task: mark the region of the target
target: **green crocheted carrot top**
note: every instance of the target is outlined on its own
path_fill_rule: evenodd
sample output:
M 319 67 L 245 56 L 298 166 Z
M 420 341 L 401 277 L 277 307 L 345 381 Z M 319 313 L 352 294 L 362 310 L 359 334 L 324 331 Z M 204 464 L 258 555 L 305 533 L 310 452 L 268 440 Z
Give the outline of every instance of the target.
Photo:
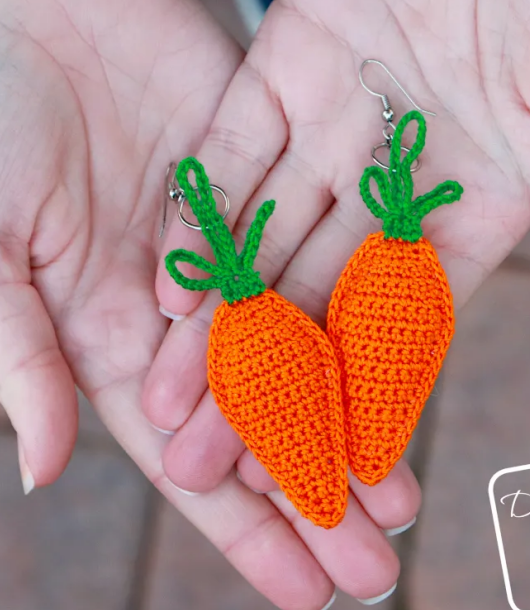
M 187 199 L 215 256 L 216 263 L 211 263 L 196 253 L 182 249 L 173 250 L 165 258 L 166 268 L 175 281 L 188 290 L 200 291 L 219 289 L 224 299 L 230 304 L 262 293 L 267 289 L 260 277 L 260 273 L 253 268 L 265 226 L 275 207 L 275 201 L 266 201 L 258 210 L 255 218 L 247 233 L 243 248 L 238 255 L 233 237 L 222 216 L 216 209 L 216 204 L 208 178 L 202 165 L 194 157 L 188 157 L 179 163 L 175 176 Z M 182 274 L 176 266 L 177 262 L 191 263 L 212 276 L 206 279 L 191 279 Z M 188 178 L 190 169 L 196 174 L 197 188 L 193 187 Z
M 421 220 L 431 211 L 444 204 L 449 204 L 460 199 L 464 189 L 458 182 L 450 180 L 441 183 L 430 192 L 413 199 L 413 181 L 411 171 L 412 165 L 421 153 L 425 145 L 426 133 L 426 122 L 421 113 L 415 110 L 406 114 L 399 122 L 392 140 L 388 174 L 379 166 L 370 166 L 365 169 L 360 182 L 360 194 L 372 214 L 383 221 L 383 230 L 386 238 L 399 238 L 411 242 L 417 242 L 422 236 Z M 408 153 L 401 160 L 403 132 L 411 121 L 417 121 L 418 125 L 416 140 Z M 375 199 L 370 190 L 370 179 L 376 182 L 384 207 Z

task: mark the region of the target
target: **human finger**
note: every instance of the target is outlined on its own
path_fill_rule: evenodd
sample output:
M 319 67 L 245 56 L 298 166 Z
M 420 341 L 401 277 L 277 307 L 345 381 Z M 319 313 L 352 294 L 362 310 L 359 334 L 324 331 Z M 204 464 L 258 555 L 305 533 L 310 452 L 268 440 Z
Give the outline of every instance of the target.
M 19 456 L 24 490 L 27 494 L 36 486 L 51 484 L 61 475 L 69 460 L 75 443 L 78 422 L 77 399 L 74 382 L 69 368 L 60 350 L 52 323 L 35 288 L 28 283 L 7 283 L 0 285 L 0 344 L 4 346 L 0 356 L 0 399 L 18 436 Z
M 162 454 L 169 437 L 152 430 L 140 410 L 130 406 L 139 405 L 142 379 L 136 378 L 93 392 L 87 387 L 82 388 L 94 405 L 108 428 L 146 475 L 174 506 L 214 544 L 251 584 L 274 604 L 284 610 L 321 610 L 333 595 L 334 586 L 325 572 L 287 522 L 265 497 L 256 495 L 241 484 L 234 475 L 226 479 L 219 487 L 207 494 L 189 496 L 179 491 L 166 476 L 162 464 Z
M 396 583 L 399 575 L 399 560 L 384 535 L 365 512 L 354 496 L 350 493 L 346 514 L 342 522 L 333 529 L 327 530 L 315 526 L 306 519 L 300 516 L 282 492 L 278 491 L 266 494 L 290 522 L 293 527 L 337 587 L 357 599 L 368 600 L 379 597 L 392 590 Z
M 198 493 L 209 491 L 218 485 L 232 469 L 235 462 L 245 448 L 243 443 L 237 434 L 231 427 L 219 410 L 211 394 L 209 391 L 194 412 L 194 416 L 171 438 L 164 452 L 164 468 L 168 477 L 177 487 L 191 492 Z
M 350 471 L 349 476 L 350 489 L 371 519 L 381 528 L 385 530 L 394 530 L 409 524 L 416 518 L 421 506 L 421 491 L 417 480 L 409 466 L 402 458 L 382 482 L 374 486 L 369 486 L 361 482 Z
M 253 455 L 250 451 L 245 450 L 240 456 L 237 461 L 236 468 L 240 480 L 248 487 L 254 491 L 260 493 L 264 493 L 279 490 L 279 486 L 268 473 L 265 468 Z
M 287 137 L 287 129 L 281 109 L 265 82 L 247 60 L 239 69 L 228 88 L 211 127 L 199 151 L 193 151 L 205 167 L 211 182 L 224 190 L 230 199 L 230 211 L 226 219 L 228 226 L 234 226 L 242 210 L 275 162 L 285 145 Z M 175 217 L 167 230 L 156 279 L 156 292 L 163 309 L 174 314 L 186 315 L 197 307 L 204 295 L 200 293 L 189 292 L 175 284 L 167 272 L 164 259 L 168 252 L 177 247 L 194 251 L 208 259 L 212 257 L 209 246 L 199 232 L 190 230 Z M 200 273 L 187 266 L 186 273 L 193 277 L 200 277 Z

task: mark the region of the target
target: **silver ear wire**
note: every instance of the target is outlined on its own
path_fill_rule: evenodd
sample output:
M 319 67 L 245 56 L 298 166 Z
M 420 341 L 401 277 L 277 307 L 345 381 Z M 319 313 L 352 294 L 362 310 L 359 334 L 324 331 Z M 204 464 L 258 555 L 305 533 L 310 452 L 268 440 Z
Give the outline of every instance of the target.
M 368 93 L 381 99 L 383 106 L 382 118 L 388 123 L 383 130 L 383 134 L 385 141 L 372 147 L 372 158 L 375 163 L 388 171 L 389 166 L 382 162 L 377 157 L 377 151 L 383 148 L 390 148 L 393 138 L 393 134 L 389 132 L 390 128 L 395 131 L 396 127 L 393 121 L 395 114 L 391 106 L 388 95 L 374 91 L 367 86 L 364 80 L 363 71 L 368 64 L 375 64 L 381 67 L 388 75 L 412 105 L 416 109 L 421 113 L 435 117 L 436 113 L 422 108 L 418 105 L 386 66 L 381 61 L 374 59 L 366 59 L 361 65 L 359 71 L 359 79 L 362 86 Z M 417 158 L 409 171 L 414 172 L 420 169 L 421 165 L 421 159 Z M 409 152 L 408 147 L 402 146 L 402 151 Z
M 369 93 L 381 99 L 384 107 L 383 116 L 386 120 L 388 120 L 384 114 L 392 111 L 387 94 L 382 94 L 372 90 L 366 84 L 363 77 L 363 72 L 367 64 L 375 64 L 381 67 L 390 77 L 395 84 L 414 107 L 414 108 L 424 114 L 436 117 L 436 113 L 427 110 L 420 107 L 412 98 L 391 72 L 381 61 L 373 59 L 366 59 L 361 65 L 359 72 L 359 79 L 364 89 Z
M 171 162 L 166 171 L 163 207 L 162 221 L 159 232 L 159 238 L 163 237 L 167 221 L 168 202 L 169 200 L 176 201 L 178 200 L 179 192 L 179 188 L 175 181 L 175 173 L 178 166 L 173 162 Z

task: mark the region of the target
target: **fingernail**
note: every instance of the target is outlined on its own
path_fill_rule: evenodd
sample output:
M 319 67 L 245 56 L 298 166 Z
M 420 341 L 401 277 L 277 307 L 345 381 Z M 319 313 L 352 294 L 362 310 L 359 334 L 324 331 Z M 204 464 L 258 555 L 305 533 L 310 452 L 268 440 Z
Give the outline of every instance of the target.
M 373 598 L 367 599 L 358 599 L 359 602 L 364 605 L 374 605 L 379 603 L 383 601 L 392 595 L 397 588 L 397 582 L 390 590 L 383 594 L 379 596 Z
M 33 476 L 30 471 L 26 461 L 23 449 L 21 444 L 19 440 L 18 447 L 19 463 L 22 482 L 23 490 L 25 495 L 28 495 L 35 487 L 35 481 Z
M 322 609 L 323 610 L 329 610 L 336 600 L 337 599 L 337 595 L 335 591 L 333 594 L 333 595 L 330 600 Z
M 406 524 L 402 526 L 385 530 L 384 529 L 384 534 L 385 532 L 386 536 L 391 537 L 400 534 L 404 532 L 410 528 L 416 523 L 417 519 L 415 516 L 411 521 Z
M 166 309 L 162 306 L 160 304 L 159 309 L 160 313 L 164 316 L 174 321 L 180 321 L 182 320 L 187 316 L 183 315 L 175 314 Z
M 193 492 L 180 488 L 174 484 L 173 485 L 177 490 L 185 495 L 190 496 L 195 496 L 200 495 L 199 493 L 195 492 Z
M 261 495 L 265 495 L 266 493 L 267 492 L 260 491 L 253 488 L 249 486 L 245 483 L 241 477 L 240 473 L 237 470 L 236 472 L 236 476 L 241 483 L 250 490 L 257 494 Z
M 175 435 L 175 431 L 171 430 L 167 430 L 160 428 L 149 422 L 152 428 L 157 431 L 165 435 L 167 435 L 171 436 Z

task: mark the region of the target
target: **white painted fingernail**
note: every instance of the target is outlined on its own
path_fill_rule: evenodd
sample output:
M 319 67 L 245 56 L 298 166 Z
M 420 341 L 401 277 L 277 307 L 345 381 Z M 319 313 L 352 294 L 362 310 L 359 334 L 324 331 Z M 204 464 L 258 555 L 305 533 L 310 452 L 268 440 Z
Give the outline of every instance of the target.
M 267 492 L 257 490 L 249 486 L 245 483 L 241 477 L 240 473 L 236 470 L 236 476 L 241 483 L 250 490 L 257 494 L 261 495 L 265 495 L 266 493 Z
M 375 605 L 383 601 L 392 595 L 397 588 L 397 582 L 390 590 L 383 594 L 379 596 L 373 598 L 367 599 L 358 599 L 359 602 L 364 605 Z
M 30 471 L 26 461 L 23 449 L 21 444 L 19 441 L 18 446 L 19 463 L 22 482 L 23 490 L 25 495 L 28 495 L 35 487 L 35 481 L 33 476 Z
M 166 309 L 162 306 L 160 304 L 159 308 L 159 312 L 164 316 L 174 321 L 180 321 L 182 320 L 187 316 L 183 315 L 175 314 Z
M 387 535 L 386 536 L 390 537 L 401 534 L 410 528 L 416 523 L 417 519 L 415 516 L 411 521 L 406 524 L 402 526 L 385 530 L 384 529 L 384 533 Z
M 151 427 L 162 434 L 171 436 L 175 435 L 175 431 L 171 430 L 166 430 L 158 427 L 150 423 Z
M 337 595 L 335 591 L 333 594 L 333 595 L 330 600 L 322 609 L 323 610 L 329 610 L 336 600 L 337 599 Z
M 173 484 L 173 485 L 177 490 L 185 495 L 190 496 L 195 496 L 200 495 L 200 494 L 196 492 L 192 492 L 187 490 L 185 490 Z

